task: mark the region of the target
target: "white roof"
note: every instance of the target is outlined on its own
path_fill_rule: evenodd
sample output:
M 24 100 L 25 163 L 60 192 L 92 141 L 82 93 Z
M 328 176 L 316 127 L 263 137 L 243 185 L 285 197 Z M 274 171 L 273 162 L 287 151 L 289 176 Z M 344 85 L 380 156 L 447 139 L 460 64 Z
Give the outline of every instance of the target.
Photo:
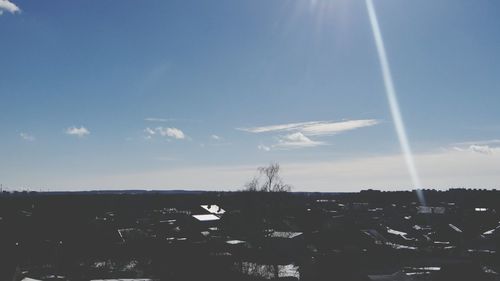
M 20 281 L 42 281 L 40 280 L 27 277 L 24 278 Z
M 407 235 L 407 233 L 400 231 L 389 228 L 387 228 L 387 232 L 391 234 L 402 236 L 403 236 Z
M 225 242 L 228 244 L 230 244 L 234 245 L 239 244 L 246 243 L 245 241 L 239 240 L 229 240 Z
M 200 221 L 212 221 L 219 220 L 220 218 L 212 214 L 202 214 L 198 215 L 193 215 L 193 217 Z
M 215 205 L 201 205 L 202 208 L 206 210 L 212 214 L 220 215 L 225 213 L 225 210 L 220 207 L 221 206 Z
M 456 225 L 450 224 L 449 225 L 450 227 L 457 232 L 462 233 L 462 230 L 455 226 Z
M 500 229 L 500 226 L 497 226 L 496 228 L 489 230 L 483 233 L 483 235 L 491 235 L 496 231 L 499 229 Z
M 277 238 L 294 238 L 301 235 L 303 233 L 301 232 L 287 232 L 275 231 L 271 233 L 270 233 L 268 237 Z

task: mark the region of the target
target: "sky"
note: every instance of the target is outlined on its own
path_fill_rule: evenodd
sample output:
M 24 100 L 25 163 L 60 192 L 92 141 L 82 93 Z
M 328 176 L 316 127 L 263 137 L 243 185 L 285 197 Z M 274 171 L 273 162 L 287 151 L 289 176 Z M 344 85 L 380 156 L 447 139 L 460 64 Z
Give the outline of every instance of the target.
M 140 189 L 240 190 L 256 173 L 256 168 L 276 162 L 281 165 L 283 179 L 298 191 L 356 191 L 369 188 L 395 190 L 415 188 L 405 162 L 388 101 L 379 59 L 365 0 L 261 0 L 245 1 L 223 0 L 206 1 L 176 0 L 123 1 L 0 0 L 0 183 L 4 189 L 57 190 Z M 422 188 L 500 188 L 500 79 L 500 2 L 459 0 L 425 1 L 373 0 L 383 38 L 402 117 Z

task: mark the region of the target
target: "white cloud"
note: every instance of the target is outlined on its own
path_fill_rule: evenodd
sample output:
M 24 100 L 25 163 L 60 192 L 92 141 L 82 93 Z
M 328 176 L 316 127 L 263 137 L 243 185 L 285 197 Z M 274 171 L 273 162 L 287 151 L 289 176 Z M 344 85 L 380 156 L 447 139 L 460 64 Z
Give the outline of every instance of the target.
M 150 140 L 153 136 L 158 135 L 165 137 L 167 137 L 177 139 L 185 139 L 186 137 L 183 131 L 177 128 L 171 127 L 173 128 L 167 127 L 157 127 L 153 129 L 149 127 L 143 130 L 146 134 L 145 138 Z
M 260 150 L 266 151 L 270 151 L 272 149 L 268 146 L 262 145 L 258 145 L 257 149 L 258 148 Z
M 156 133 L 154 130 L 148 127 L 144 130 L 146 133 L 146 134 L 151 135 L 155 135 Z
M 300 130 L 303 134 L 311 136 L 316 135 L 329 135 L 365 127 L 373 126 L 379 123 L 379 121 L 372 119 L 368 119 L 364 120 L 353 120 L 338 122 L 318 122 L 318 123 L 305 126 Z
M 482 141 L 469 142 L 455 143 L 453 149 L 453 150 L 461 152 L 466 152 L 477 153 L 487 155 L 496 154 L 500 154 L 500 140 L 486 140 Z
M 321 135 L 327 135 L 336 134 L 341 132 L 375 125 L 379 123 L 379 121 L 374 119 L 363 119 L 359 120 L 352 120 L 336 122 L 332 121 L 317 121 L 294 123 L 276 125 L 256 127 L 244 128 L 237 128 L 240 130 L 253 133 L 280 132 L 281 131 L 293 131 L 300 132 L 304 135 L 310 136 Z
M 327 144 L 320 141 L 314 141 L 309 138 L 303 134 L 299 132 L 295 132 L 284 136 L 280 136 L 277 143 L 270 146 L 263 145 L 261 144 L 256 147 L 260 150 L 269 151 L 276 149 L 292 149 L 299 148 L 314 147 Z
M 316 141 L 314 141 L 309 138 L 300 132 L 296 132 L 296 133 L 289 134 L 280 138 L 277 144 L 272 147 L 286 149 L 294 148 L 313 147 L 326 144 L 324 142 Z
M 309 122 L 291 123 L 287 124 L 275 125 L 257 127 L 243 128 L 236 128 L 239 130 L 254 133 L 263 133 L 268 132 L 285 131 L 298 130 L 303 127 L 321 122 L 322 121 L 313 121 Z
M 161 118 L 151 117 L 147 117 L 149 118 L 145 118 L 144 120 L 150 122 L 165 122 L 174 121 L 174 119 L 170 118 L 166 119 L 168 118 Z
M 20 8 L 16 5 L 8 0 L 0 0 L 0 15 L 4 13 L 2 12 L 5 11 L 12 13 L 12 14 L 21 12 Z
M 278 137 L 278 143 L 274 144 L 271 148 L 298 148 L 313 147 L 326 144 L 326 143 L 320 141 L 312 140 L 310 136 L 319 136 L 332 135 L 347 131 L 365 127 L 373 126 L 379 123 L 379 121 L 374 119 L 361 119 L 359 120 L 350 120 L 337 122 L 331 121 L 316 121 L 293 123 L 257 127 L 243 128 L 236 128 L 239 130 L 254 133 L 286 132 L 291 132 L 287 135 Z
M 27 133 L 22 132 L 19 134 L 22 139 L 28 141 L 34 141 L 37 139 L 34 136 Z
M 144 130 L 144 131 L 146 134 L 145 138 L 148 139 L 152 139 L 153 136 L 156 135 L 156 131 L 148 127 L 145 129 Z
M 82 126 L 78 128 L 75 126 L 73 126 L 66 129 L 65 133 L 72 136 L 83 137 L 90 134 L 90 131 L 86 128 Z
M 162 136 L 167 137 L 178 139 L 185 139 L 185 135 L 182 130 L 172 127 L 158 127 L 153 131 Z M 152 131 L 151 128 L 150 131 Z
M 454 150 L 462 152 L 469 152 L 482 154 L 489 155 L 496 153 L 500 153 L 500 147 L 493 147 L 486 145 L 471 145 L 465 148 L 459 147 L 454 147 Z
M 495 147 L 491 147 L 487 145 L 472 145 L 468 148 L 472 151 L 477 153 L 488 154 L 492 154 L 497 151 L 500 151 L 500 148 Z
M 232 143 L 227 141 L 224 137 L 214 134 L 213 134 L 209 136 L 210 140 L 206 145 L 208 146 L 217 147 L 227 146 L 232 145 Z

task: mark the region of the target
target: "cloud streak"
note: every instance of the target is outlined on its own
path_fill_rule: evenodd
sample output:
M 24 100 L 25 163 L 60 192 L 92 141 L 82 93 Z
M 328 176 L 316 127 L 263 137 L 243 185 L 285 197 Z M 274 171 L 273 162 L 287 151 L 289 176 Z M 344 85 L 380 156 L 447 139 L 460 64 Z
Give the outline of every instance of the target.
M 331 135 L 360 128 L 377 125 L 380 121 L 373 119 L 363 119 L 359 120 L 350 120 L 337 122 L 333 121 L 315 121 L 283 124 L 257 127 L 239 128 L 237 129 L 239 130 L 252 133 L 262 133 L 275 132 L 292 131 L 299 132 L 306 136 Z
M 19 7 L 15 4 L 11 2 L 8 0 L 0 0 L 0 15 L 2 15 L 4 11 L 10 12 L 11 14 L 20 13 L 21 11 Z
M 259 144 L 258 149 L 266 151 L 273 149 L 287 149 L 300 148 L 315 147 L 327 144 L 324 142 L 311 139 L 311 137 L 327 136 L 334 135 L 344 132 L 361 128 L 373 126 L 379 124 L 379 121 L 375 119 L 359 119 L 361 120 L 331 121 L 315 121 L 292 123 L 265 126 L 242 128 L 237 128 L 238 130 L 256 134 L 267 133 L 287 133 L 278 137 L 278 142 L 271 146 L 264 146 L 268 149 L 262 149 L 265 147 Z
M 176 119 L 170 118 L 161 118 L 151 117 L 147 117 L 149 118 L 145 118 L 144 120 L 150 122 L 168 122 L 173 121 Z
M 67 135 L 74 136 L 81 138 L 90 134 L 90 131 L 86 128 L 82 126 L 80 127 L 73 126 L 68 128 L 67 128 L 65 132 Z
M 240 128 L 236 128 L 239 130 L 248 132 L 253 133 L 258 133 L 275 132 L 284 131 L 299 130 L 304 127 L 318 123 L 323 122 L 325 121 L 311 121 L 313 122 L 308 122 L 292 123 L 276 125 L 264 126 L 258 127 Z
M 487 155 L 500 154 L 500 146 L 481 145 L 473 144 L 472 144 L 465 147 L 460 147 L 456 146 L 452 148 L 456 151 L 463 152 L 469 152 L 482 154 Z

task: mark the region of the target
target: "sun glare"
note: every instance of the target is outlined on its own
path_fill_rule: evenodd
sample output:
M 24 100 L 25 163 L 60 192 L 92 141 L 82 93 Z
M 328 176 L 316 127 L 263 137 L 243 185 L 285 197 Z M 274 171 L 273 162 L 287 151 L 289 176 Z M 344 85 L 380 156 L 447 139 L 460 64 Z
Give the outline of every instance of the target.
M 425 199 L 422 194 L 418 189 L 421 188 L 420 180 L 408 138 L 397 98 L 397 94 L 394 85 L 386 52 L 382 35 L 379 25 L 378 20 L 372 0 L 366 0 L 367 9 L 379 59 L 388 102 L 400 145 L 403 153 L 406 165 L 412 181 L 413 188 L 417 189 L 417 194 L 421 204 L 425 205 Z

